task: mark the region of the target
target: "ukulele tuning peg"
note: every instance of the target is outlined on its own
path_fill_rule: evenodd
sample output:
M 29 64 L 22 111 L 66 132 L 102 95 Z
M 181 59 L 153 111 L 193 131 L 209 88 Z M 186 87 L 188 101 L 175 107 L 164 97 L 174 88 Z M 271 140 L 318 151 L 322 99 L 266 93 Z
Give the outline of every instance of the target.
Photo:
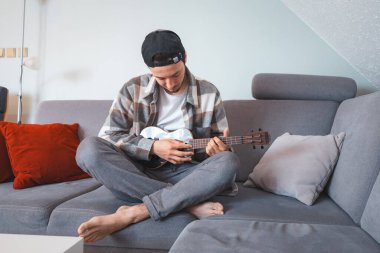
M 261 146 L 261 149 L 264 149 L 264 146 Z
M 257 146 L 253 145 L 253 149 L 256 149 L 256 147 Z
M 263 130 L 260 128 L 257 130 L 260 132 Z

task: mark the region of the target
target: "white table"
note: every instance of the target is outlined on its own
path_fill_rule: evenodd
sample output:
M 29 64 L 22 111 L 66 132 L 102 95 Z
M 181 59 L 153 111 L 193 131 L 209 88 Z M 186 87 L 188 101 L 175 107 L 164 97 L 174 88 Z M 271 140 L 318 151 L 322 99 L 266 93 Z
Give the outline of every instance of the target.
M 12 234 L 0 234 L 0 251 L 3 253 L 83 253 L 83 238 L 77 237 L 56 236 L 34 235 Z

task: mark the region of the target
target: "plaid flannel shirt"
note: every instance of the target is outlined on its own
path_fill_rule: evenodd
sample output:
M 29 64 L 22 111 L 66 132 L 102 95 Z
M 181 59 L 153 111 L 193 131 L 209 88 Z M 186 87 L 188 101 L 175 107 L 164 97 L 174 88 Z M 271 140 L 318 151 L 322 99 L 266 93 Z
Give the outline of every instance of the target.
M 149 161 L 150 157 L 150 151 L 154 140 L 144 138 L 139 134 L 144 128 L 155 125 L 158 113 L 157 108 L 157 101 L 159 97 L 159 93 L 158 85 L 154 77 L 150 74 L 146 74 L 132 79 L 123 86 L 115 100 L 114 100 L 104 124 L 99 133 L 99 137 L 109 141 L 122 150 L 133 159 Z M 222 135 L 224 129 L 228 127 L 226 116 L 222 101 L 220 97 L 220 93 L 214 85 L 204 80 L 197 78 L 186 68 L 186 72 L 189 82 L 187 95 L 185 104 L 181 108 L 185 122 L 185 128 L 192 131 L 194 138 L 205 138 Z M 200 161 L 206 158 L 205 149 L 196 151 L 195 160 Z

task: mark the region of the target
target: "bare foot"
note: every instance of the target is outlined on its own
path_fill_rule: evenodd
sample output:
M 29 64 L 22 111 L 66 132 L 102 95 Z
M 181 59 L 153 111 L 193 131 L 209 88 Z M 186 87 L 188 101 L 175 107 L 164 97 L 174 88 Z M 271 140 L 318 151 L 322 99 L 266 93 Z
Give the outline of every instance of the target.
M 122 206 L 114 213 L 109 215 L 99 216 L 94 217 L 80 225 L 77 231 L 80 237 L 83 237 L 85 242 L 93 242 L 102 239 L 106 236 L 114 232 L 124 228 L 131 224 L 139 222 L 149 217 L 148 210 L 144 204 L 139 204 L 134 206 Z
M 223 206 L 221 203 L 217 202 L 205 202 L 191 207 L 189 207 L 185 210 L 187 211 L 195 216 L 199 219 L 200 219 L 215 215 L 222 215 L 224 214 L 223 210 Z

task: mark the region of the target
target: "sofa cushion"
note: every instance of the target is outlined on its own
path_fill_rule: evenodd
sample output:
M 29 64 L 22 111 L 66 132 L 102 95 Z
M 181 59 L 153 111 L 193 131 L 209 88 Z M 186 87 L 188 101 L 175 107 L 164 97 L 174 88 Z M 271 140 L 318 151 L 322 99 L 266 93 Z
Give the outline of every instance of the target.
M 107 116 L 112 103 L 112 100 L 54 100 L 50 101 L 44 101 L 39 104 L 34 121 L 36 123 L 43 124 L 57 122 L 65 123 L 69 124 L 74 123 L 79 123 L 80 127 L 78 133 L 80 140 L 81 140 L 88 136 L 97 136 L 99 131 L 103 124 Z
M 327 224 L 332 224 L 352 226 L 355 225 L 351 218 L 326 195 L 322 193 L 313 206 L 307 206 L 293 198 L 277 195 L 254 188 L 247 188 L 238 183 L 239 190 L 238 195 L 234 197 L 218 196 L 214 197 L 213 200 L 221 202 L 224 206 L 225 215 L 210 217 L 207 219 L 221 219 L 225 220 L 232 219 L 263 221 L 272 221 L 302 223 Z
M 290 135 L 289 133 L 285 133 L 276 139 L 255 167 L 244 185 L 252 187 L 260 187 L 267 191 L 282 195 L 293 197 L 308 205 L 312 205 L 317 198 L 327 182 L 332 171 L 338 159 L 340 150 L 343 143 L 344 133 L 337 135 L 313 136 Z
M 380 140 L 379 136 L 380 116 L 380 92 L 376 92 L 371 94 L 344 101 L 339 108 L 337 112 L 331 132 L 333 135 L 343 131 L 346 135 L 339 159 L 334 172 L 331 178 L 330 184 L 327 188 L 329 196 L 350 215 L 355 222 L 359 223 L 362 214 L 371 191 L 380 169 Z
M 101 185 L 93 179 L 83 179 L 83 180 L 38 186 L 21 190 L 15 190 L 12 185 L 12 182 L 0 184 L 0 219 L 1 223 L 0 228 L 0 233 L 14 233 L 37 234 L 45 234 L 51 212 L 57 206 L 67 200 L 94 189 Z
M 157 222 L 152 219 L 148 219 L 130 226 L 94 243 L 91 243 L 92 246 L 102 246 L 122 248 L 128 248 L 168 250 L 186 225 L 195 219 L 193 216 L 184 212 L 179 212 Z M 77 236 L 77 229 L 80 224 L 88 220 L 94 216 L 109 214 L 114 213 L 120 206 L 134 203 L 127 203 L 118 199 L 106 188 L 103 186 L 96 190 L 77 197 L 66 202 L 57 207 L 52 213 L 47 230 L 49 235 L 54 235 Z
M 378 176 L 370 195 L 362 217 L 361 220 L 361 224 L 362 228 L 366 231 L 376 240 L 380 243 L 380 221 L 379 217 L 380 203 L 380 176 Z
M 244 135 L 249 134 L 251 130 L 257 130 L 260 128 L 264 131 L 269 131 L 272 140 L 287 132 L 299 135 L 325 135 L 330 133 L 331 128 L 335 114 L 339 104 L 333 101 L 312 101 L 290 100 L 255 100 L 251 101 L 237 100 L 230 100 L 224 102 L 230 130 L 231 136 Z M 242 165 L 239 169 L 237 177 L 237 181 L 243 181 L 247 180 L 249 174 L 268 148 L 268 146 L 264 146 L 264 150 L 257 147 L 253 150 L 252 145 L 238 145 L 233 147 L 241 161 Z
M 269 222 L 248 221 L 234 220 L 200 220 L 195 221 L 188 225 L 180 235 L 169 252 L 171 253 L 194 252 L 223 253 L 235 252 L 248 253 L 276 253 L 280 252 L 299 253 L 317 252 L 322 253 L 338 252 L 353 253 L 371 253 L 380 252 L 380 245 L 358 227 L 350 227 L 338 225 L 307 224 L 293 223 Z
M 62 124 L 58 123 L 50 124 L 24 124 L 8 123 L 3 129 L 4 136 L 6 140 L 9 157 L 15 177 L 13 184 L 15 189 L 21 189 L 43 184 L 56 183 L 87 178 L 90 176 L 80 169 L 76 163 L 75 158 L 76 150 L 79 144 L 78 131 L 79 124 Z
M 85 253 L 89 252 L 90 253 L 166 253 L 169 251 L 167 250 L 149 249 L 145 249 L 129 248 L 131 249 L 113 247 L 101 246 L 85 245 L 84 250 Z
M 305 100 L 321 100 L 341 102 L 346 99 L 353 98 L 357 91 L 356 83 L 353 79 L 345 77 L 311 75 L 289 74 L 260 73 L 262 74 L 256 74 L 252 82 L 252 94 L 254 98 L 261 99 Z

